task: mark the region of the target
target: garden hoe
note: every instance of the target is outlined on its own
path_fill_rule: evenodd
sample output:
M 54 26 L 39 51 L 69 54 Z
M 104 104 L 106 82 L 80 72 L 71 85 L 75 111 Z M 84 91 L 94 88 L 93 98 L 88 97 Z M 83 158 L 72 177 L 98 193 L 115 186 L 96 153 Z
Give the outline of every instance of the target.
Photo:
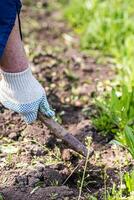
M 91 157 L 93 153 L 93 149 L 88 150 L 80 141 L 71 134 L 64 128 L 58 123 L 53 119 L 52 118 L 48 118 L 39 112 L 38 118 L 52 131 L 55 136 L 61 139 L 71 147 L 69 148 L 71 148 L 85 157 L 87 157 L 87 155 Z

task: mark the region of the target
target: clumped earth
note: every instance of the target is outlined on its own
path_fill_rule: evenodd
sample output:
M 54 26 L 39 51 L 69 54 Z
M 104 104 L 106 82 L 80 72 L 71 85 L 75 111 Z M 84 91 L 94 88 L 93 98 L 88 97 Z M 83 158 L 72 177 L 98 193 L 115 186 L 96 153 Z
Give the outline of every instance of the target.
M 92 100 L 98 93 L 103 92 L 105 83 L 107 83 L 107 79 L 112 79 L 114 74 L 108 65 L 97 64 L 97 60 L 80 51 L 79 43 L 79 39 L 72 31 L 63 18 L 55 0 L 52 6 L 45 0 L 30 3 L 30 1 L 25 1 L 22 14 L 23 18 L 22 23 L 24 35 L 24 39 L 26 46 L 26 50 L 29 55 L 32 69 L 35 75 L 44 87 L 49 97 L 49 101 L 56 111 L 58 121 L 81 141 L 84 143 L 87 136 L 92 137 L 92 146 L 95 151 L 94 155 L 90 158 L 86 172 L 86 177 L 81 200 L 90 199 L 90 195 L 96 195 L 98 199 L 103 199 L 103 194 L 106 187 L 111 187 L 113 182 L 119 182 L 118 173 L 121 167 L 125 170 L 125 152 L 108 144 L 109 140 L 99 134 L 92 125 L 90 117 L 96 112 L 92 104 Z M 31 125 L 26 125 L 22 120 L 19 115 L 6 109 L 0 104 L 0 192 L 4 200 L 44 200 L 55 199 L 59 200 L 66 199 L 78 199 L 79 188 L 84 168 L 84 158 L 71 150 L 59 139 L 55 138 L 46 126 L 39 121 Z

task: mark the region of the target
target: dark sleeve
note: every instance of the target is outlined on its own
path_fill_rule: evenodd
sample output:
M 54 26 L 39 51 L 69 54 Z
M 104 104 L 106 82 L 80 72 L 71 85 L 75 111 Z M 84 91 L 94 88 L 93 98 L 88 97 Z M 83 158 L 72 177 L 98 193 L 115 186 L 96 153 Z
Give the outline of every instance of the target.
M 19 13 L 21 8 L 21 4 L 20 0 L 0 0 L 0 58 L 3 54 L 4 50 L 6 46 L 7 41 L 12 30 L 15 23 L 17 13 Z

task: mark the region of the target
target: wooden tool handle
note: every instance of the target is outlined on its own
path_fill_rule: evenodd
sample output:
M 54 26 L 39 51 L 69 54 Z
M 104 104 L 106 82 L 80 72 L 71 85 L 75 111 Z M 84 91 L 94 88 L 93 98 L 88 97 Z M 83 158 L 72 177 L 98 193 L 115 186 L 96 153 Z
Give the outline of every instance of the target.
M 38 118 L 51 130 L 52 130 L 53 134 L 57 137 L 61 139 L 71 147 L 71 148 L 85 157 L 87 156 L 88 152 L 87 148 L 76 138 L 71 134 L 64 128 L 53 119 L 52 118 L 48 118 L 39 112 Z M 89 153 L 90 157 L 93 153 L 93 149 L 91 149 Z

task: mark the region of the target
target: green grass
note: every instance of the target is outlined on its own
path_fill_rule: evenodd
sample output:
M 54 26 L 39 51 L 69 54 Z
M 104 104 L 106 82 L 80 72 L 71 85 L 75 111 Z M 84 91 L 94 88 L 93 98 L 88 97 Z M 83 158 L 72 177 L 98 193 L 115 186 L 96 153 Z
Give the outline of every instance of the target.
M 133 0 L 125 0 L 127 1 L 119 0 L 108 0 L 110 1 L 105 0 L 101 1 L 102 0 L 72 0 L 66 7 L 65 12 L 65 16 L 69 21 L 77 32 L 81 34 L 81 47 L 84 49 L 96 49 L 104 52 L 104 54 L 109 55 L 116 57 L 119 61 L 123 61 L 125 56 L 129 56 L 133 57 L 134 50 L 132 46 L 133 46 L 134 42 L 134 27 L 133 23 L 134 17 L 133 10 L 134 12 L 134 4 Z
M 64 7 L 66 7 L 65 12 L 65 16 L 74 28 L 76 32 L 80 34 L 81 42 L 81 48 L 89 50 L 98 50 L 102 53 L 107 56 L 111 56 L 115 61 L 121 70 L 120 70 L 122 82 L 128 85 L 129 90 L 133 84 L 134 86 L 134 70 L 133 66 L 134 56 L 134 26 L 133 22 L 134 18 L 134 0 L 108 0 L 110 1 L 105 0 L 101 1 L 102 0 L 73 0 Z

